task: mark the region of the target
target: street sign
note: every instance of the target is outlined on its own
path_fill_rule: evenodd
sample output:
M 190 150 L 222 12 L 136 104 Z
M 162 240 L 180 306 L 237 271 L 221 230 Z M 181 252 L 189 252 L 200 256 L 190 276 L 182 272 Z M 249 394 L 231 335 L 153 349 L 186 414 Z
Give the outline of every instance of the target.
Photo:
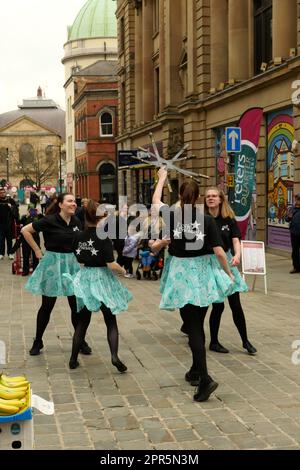
M 239 127 L 228 127 L 227 126 L 225 135 L 226 139 L 226 152 L 241 152 L 241 142 L 242 138 L 241 133 L 241 128 Z
M 136 159 L 138 151 L 136 150 L 121 150 L 119 151 L 118 152 L 118 167 L 121 168 L 125 166 L 130 166 L 135 165 L 140 162 Z M 136 158 L 131 158 L 134 157 Z

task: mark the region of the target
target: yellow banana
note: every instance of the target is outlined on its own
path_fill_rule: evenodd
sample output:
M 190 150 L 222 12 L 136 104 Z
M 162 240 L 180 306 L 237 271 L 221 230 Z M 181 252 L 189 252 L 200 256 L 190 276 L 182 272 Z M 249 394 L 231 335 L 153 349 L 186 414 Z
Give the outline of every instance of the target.
M 0 383 L 0 388 L 11 389 L 11 390 L 26 391 L 28 390 L 28 386 L 29 384 L 24 385 L 20 386 L 14 386 L 14 387 L 9 384 L 5 384 L 1 382 Z
M 0 398 L 5 399 L 19 399 L 23 398 L 26 394 L 26 390 L 22 390 L 17 388 L 15 389 L 8 388 L 1 385 L 0 386 Z
M 12 382 L 6 379 L 6 378 L 4 379 L 2 375 L 0 379 L 0 384 L 1 384 L 6 387 L 13 388 L 18 388 L 23 387 L 27 388 L 29 383 L 27 380 L 20 381 L 18 382 L 16 381 Z
M 25 406 L 26 404 L 26 400 L 24 399 L 4 399 L 0 398 L 0 405 L 2 404 L 7 405 L 18 406 L 16 407 L 21 408 Z
M 19 376 L 11 377 L 7 375 L 2 373 L 1 376 L 4 380 L 11 382 L 18 382 L 27 381 L 27 379 L 25 375 Z
M 4 413 L 5 414 L 15 414 L 19 412 L 19 407 L 11 405 L 7 405 L 2 403 L 0 403 L 0 415 Z

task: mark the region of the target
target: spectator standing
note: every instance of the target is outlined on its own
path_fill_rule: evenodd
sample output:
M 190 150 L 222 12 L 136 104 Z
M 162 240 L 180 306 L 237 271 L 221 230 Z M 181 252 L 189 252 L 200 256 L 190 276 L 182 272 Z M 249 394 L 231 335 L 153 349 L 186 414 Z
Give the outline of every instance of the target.
M 290 223 L 289 227 L 291 240 L 292 250 L 292 256 L 293 268 L 289 274 L 300 273 L 300 194 L 295 195 L 295 203 L 291 209 L 290 209 L 286 218 L 286 221 Z
M 12 252 L 13 226 L 14 222 L 19 220 L 19 214 L 18 207 L 14 200 L 10 197 L 6 195 L 6 190 L 2 187 L 0 187 L 0 259 L 3 260 L 5 253 L 5 239 L 7 246 L 7 253 L 10 259 L 14 260 L 14 256 Z

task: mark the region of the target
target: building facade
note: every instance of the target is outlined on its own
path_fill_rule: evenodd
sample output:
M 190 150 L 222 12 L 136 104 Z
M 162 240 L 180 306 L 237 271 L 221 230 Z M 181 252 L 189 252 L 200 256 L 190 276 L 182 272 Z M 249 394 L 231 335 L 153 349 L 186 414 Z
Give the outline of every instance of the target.
M 65 86 L 66 120 L 66 151 L 67 173 L 67 182 L 68 190 L 78 193 L 74 177 L 75 173 L 75 151 L 76 147 L 75 134 L 75 123 L 73 106 L 75 94 L 75 90 L 74 75 L 83 69 L 91 65 L 100 60 L 105 61 L 117 61 L 117 26 L 115 14 L 116 8 L 116 0 L 88 0 L 79 12 L 72 26 L 68 28 L 68 39 L 64 46 L 64 55 L 62 62 L 65 68 Z
M 24 100 L 17 110 L 11 111 L 0 115 L 0 180 L 8 181 L 10 185 L 19 188 L 35 185 L 39 187 L 48 186 L 59 188 L 63 183 L 58 180 L 64 177 L 64 162 L 62 158 L 65 139 L 65 113 L 53 100 L 45 98 L 39 86 L 36 97 Z
M 117 119 L 118 97 L 118 88 L 117 65 L 116 61 L 99 61 L 74 75 L 75 91 L 73 108 L 75 119 L 75 137 L 77 144 L 75 163 L 75 176 L 77 193 L 84 197 L 91 198 L 98 201 L 116 204 L 117 200 L 116 155 L 116 145 L 115 141 L 118 125 Z
M 210 176 L 209 183 L 203 181 L 203 185 L 219 184 L 226 192 L 233 183 L 230 177 L 230 156 L 226 152 L 224 137 L 225 128 L 237 124 L 244 112 L 253 107 L 261 107 L 263 111 L 257 159 L 253 200 L 253 216 L 257 239 L 265 241 L 270 248 L 289 250 L 289 231 L 284 219 L 294 194 L 300 192 L 300 151 L 296 141 L 300 141 L 299 83 L 300 73 L 300 2 L 295 0 L 119 0 L 117 10 L 119 45 L 120 114 L 118 146 L 119 150 L 137 149 L 149 143 L 148 133 L 152 131 L 155 141 L 161 146 L 164 157 L 171 156 L 185 144 L 189 144 L 188 153 L 197 156 L 181 165 Z M 133 202 L 138 198 L 138 188 L 147 183 L 142 179 L 153 176 L 143 174 L 144 169 L 126 167 L 119 170 L 119 185 Z M 181 177 L 175 173 L 170 176 L 173 191 L 168 198 L 176 199 Z

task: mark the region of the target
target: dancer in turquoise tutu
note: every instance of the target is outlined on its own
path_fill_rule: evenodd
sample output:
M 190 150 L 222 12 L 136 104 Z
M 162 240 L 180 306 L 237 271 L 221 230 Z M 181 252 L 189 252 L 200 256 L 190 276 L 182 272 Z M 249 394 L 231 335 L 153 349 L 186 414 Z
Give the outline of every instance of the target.
M 42 295 L 42 304 L 37 314 L 36 335 L 32 347 L 30 350 L 30 355 L 38 355 L 43 347 L 42 337 L 49 322 L 51 313 L 56 302 L 57 296 L 67 296 L 69 305 L 71 309 L 71 318 L 74 329 L 76 329 L 78 319 L 76 301 L 74 294 L 73 287 L 66 278 L 63 278 L 63 273 L 75 274 L 80 268 L 80 267 L 72 251 L 72 245 L 75 234 L 81 230 L 81 223 L 74 215 L 77 206 L 73 194 L 62 193 L 58 195 L 55 201 L 49 206 L 46 216 L 40 220 L 27 225 L 23 228 L 21 232 L 39 260 L 39 264 L 28 281 L 25 287 L 27 290 L 37 295 Z M 44 255 L 32 236 L 37 232 L 42 232 L 46 250 Z M 91 354 L 91 349 L 84 339 L 81 345 L 81 352 L 85 354 Z
M 206 360 L 205 339 L 203 326 L 206 312 L 210 303 L 223 301 L 230 289 L 233 281 L 233 275 L 230 270 L 225 253 L 222 247 L 222 242 L 214 220 L 211 216 L 201 214 L 196 205 L 199 195 L 198 185 L 192 180 L 182 183 L 180 190 L 180 203 L 176 209 L 170 212 L 170 220 L 166 220 L 165 213 L 167 206 L 162 203 L 161 198 L 164 184 L 167 177 L 167 171 L 162 167 L 158 173 L 158 181 L 153 198 L 153 204 L 160 209 L 165 224 L 169 226 L 170 232 L 169 253 L 162 276 L 161 283 L 162 298 L 160 304 L 161 309 L 173 310 L 178 308 L 188 330 L 190 347 L 193 361 L 190 370 L 185 374 L 185 379 L 193 384 L 198 382 L 198 388 L 193 400 L 200 401 L 206 401 L 218 385 L 208 374 Z M 167 239 L 155 242 L 155 248 L 159 248 L 168 243 Z
M 214 217 L 219 231 L 221 235 L 224 249 L 226 251 L 228 259 L 235 281 L 232 286 L 228 296 L 228 300 L 232 313 L 234 323 L 241 337 L 243 346 L 250 355 L 254 355 L 257 351 L 255 347 L 248 341 L 246 322 L 240 299 L 240 292 L 246 292 L 248 288 L 237 267 L 240 263 L 240 231 L 236 222 L 234 213 L 225 197 L 224 192 L 215 186 L 206 190 L 205 197 L 205 212 Z M 210 327 L 211 341 L 209 349 L 220 353 L 229 353 L 228 349 L 221 345 L 218 338 L 221 316 L 224 310 L 224 302 L 219 303 L 214 303 L 210 317 Z
M 128 309 L 128 302 L 133 298 L 130 293 L 113 274 L 112 270 L 124 275 L 127 271 L 114 261 L 113 248 L 111 240 L 107 238 L 105 240 L 98 238 L 97 229 L 98 224 L 105 225 L 105 214 L 97 216 L 97 205 L 94 201 L 90 200 L 86 208 L 86 220 L 87 228 L 84 232 L 78 233 L 74 241 L 73 249 L 79 263 L 84 265 L 73 277 L 69 274 L 65 275 L 74 289 L 78 304 L 79 315 L 79 321 L 74 334 L 72 352 L 69 364 L 70 369 L 74 369 L 79 366 L 78 357 L 78 353 L 91 318 L 91 312 L 95 312 L 102 311 L 107 330 L 107 338 L 111 354 L 111 362 L 121 373 L 125 372 L 127 368 L 118 357 L 118 329 L 116 315 Z M 83 305 L 85 306 L 80 310 Z

